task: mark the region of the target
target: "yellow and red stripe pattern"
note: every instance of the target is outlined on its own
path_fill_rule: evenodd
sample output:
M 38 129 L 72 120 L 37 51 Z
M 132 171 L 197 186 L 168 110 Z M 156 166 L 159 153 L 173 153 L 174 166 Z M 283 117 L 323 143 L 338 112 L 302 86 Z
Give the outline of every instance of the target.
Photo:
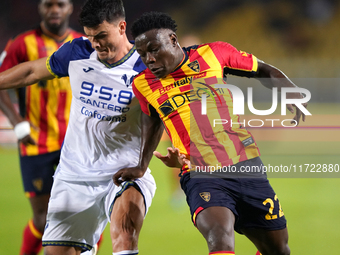
M 229 44 L 221 42 L 204 44 L 197 47 L 183 48 L 184 58 L 181 64 L 170 74 L 164 78 L 158 79 L 147 69 L 136 77 L 133 84 L 134 93 L 139 100 L 143 111 L 150 116 L 152 107 L 157 111 L 164 123 L 174 147 L 179 148 L 180 152 L 190 157 L 193 167 L 197 165 L 206 166 L 213 165 L 226 166 L 259 156 L 259 151 L 255 142 L 245 145 L 241 142 L 247 139 L 253 139 L 250 133 L 239 124 L 239 116 L 233 114 L 233 104 L 231 92 L 226 89 L 213 89 L 214 85 L 222 80 L 224 67 L 243 73 L 240 75 L 251 77 L 257 70 L 257 59 L 253 55 L 237 50 Z M 215 98 L 208 101 L 208 115 L 201 115 L 202 102 L 197 92 L 200 88 L 203 91 L 210 90 L 215 91 Z M 231 126 L 225 125 L 213 126 L 214 119 L 225 119 L 237 124 Z M 209 112 L 209 108 L 216 109 Z
M 18 90 L 19 100 L 20 114 L 34 126 L 31 129 L 31 135 L 38 145 L 30 145 L 26 146 L 20 143 L 20 152 L 22 156 L 33 156 L 60 150 L 65 134 L 69 118 L 69 114 L 72 96 L 69 78 L 65 78 L 42 81 L 36 84 Z M 7 51 L 7 55 L 0 70 L 2 71 L 22 62 L 34 60 L 49 56 L 60 47 L 63 43 L 83 35 L 72 30 L 71 29 L 62 41 L 57 41 L 42 33 L 41 28 L 32 30 L 20 35 L 14 39 Z

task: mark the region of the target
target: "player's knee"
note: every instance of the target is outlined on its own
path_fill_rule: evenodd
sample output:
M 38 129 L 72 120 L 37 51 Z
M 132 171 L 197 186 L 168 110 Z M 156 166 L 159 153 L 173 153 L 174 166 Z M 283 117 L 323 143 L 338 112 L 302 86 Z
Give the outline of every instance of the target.
M 233 251 L 234 249 L 234 235 L 233 231 L 228 230 L 224 228 L 221 226 L 215 226 L 209 230 L 205 238 L 207 242 L 208 246 L 210 252 L 225 250 L 229 251 Z
M 133 250 L 137 248 L 139 230 L 136 227 L 136 225 L 133 220 L 128 216 L 130 215 L 124 215 L 121 221 L 117 224 L 112 224 L 111 222 L 110 230 L 113 248 L 114 251 L 123 249 L 126 250 Z
M 260 254 L 265 255 L 290 255 L 290 249 L 287 243 L 286 243 L 278 246 L 269 248 L 270 249 L 266 249 Z
M 38 231 L 39 230 L 42 234 L 43 232 L 45 227 L 46 221 L 47 212 L 46 211 L 42 211 L 38 213 L 35 213 L 33 216 L 34 220 L 34 224 Z
M 138 235 L 136 232 L 130 231 L 128 232 L 123 232 L 119 234 L 117 232 L 111 233 L 113 251 L 126 250 L 136 250 L 138 246 Z
M 285 244 L 284 244 L 279 247 L 278 248 L 277 252 L 274 254 L 281 255 L 290 255 L 290 249 L 287 243 Z M 272 252 L 271 254 L 273 254 Z

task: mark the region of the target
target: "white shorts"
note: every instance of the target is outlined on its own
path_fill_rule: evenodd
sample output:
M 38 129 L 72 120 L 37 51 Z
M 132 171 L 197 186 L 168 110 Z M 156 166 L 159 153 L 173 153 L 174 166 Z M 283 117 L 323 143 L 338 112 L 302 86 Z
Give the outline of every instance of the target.
M 130 186 L 134 186 L 140 191 L 144 198 L 146 212 L 150 206 L 156 189 L 155 180 L 148 170 L 143 177 L 132 182 L 124 182 L 121 186 L 117 187 L 112 180 L 92 182 L 84 181 L 67 181 L 59 179 L 56 175 L 51 192 L 45 229 L 42 239 L 44 246 L 64 246 L 81 247 L 83 251 L 90 250 L 98 241 L 107 224 L 110 220 L 111 211 L 115 199 L 120 196 L 122 192 Z

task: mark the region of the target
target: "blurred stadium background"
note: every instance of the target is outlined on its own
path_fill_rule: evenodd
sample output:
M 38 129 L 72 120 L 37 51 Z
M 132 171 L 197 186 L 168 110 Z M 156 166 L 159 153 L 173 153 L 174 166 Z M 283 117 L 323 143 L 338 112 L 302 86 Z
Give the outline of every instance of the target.
M 154 0 L 125 0 L 128 28 L 143 12 L 153 10 L 167 12 L 175 18 L 179 26 L 178 33 L 182 45 L 220 40 L 229 42 L 240 50 L 248 51 L 268 63 L 272 64 L 284 71 L 297 85 L 310 89 L 312 96 L 308 108 L 312 115 L 297 129 L 267 128 L 252 128 L 251 130 L 260 148 L 264 163 L 273 165 L 308 164 L 340 164 L 340 52 L 339 48 L 340 30 L 340 2 L 335 0 L 211 0 L 158 1 Z M 283 175 L 278 178 L 271 176 L 270 180 L 279 197 L 288 222 L 292 254 L 339 254 L 340 244 L 338 240 L 340 225 L 339 215 L 340 211 L 340 175 L 315 175 L 310 173 L 300 175 L 298 179 L 293 176 Z M 144 224 L 140 239 L 140 254 L 162 254 L 166 255 L 207 254 L 205 241 L 191 223 L 188 209 L 181 192 L 177 192 L 173 170 L 167 169 L 154 158 L 150 166 L 159 186 L 152 206 Z M 23 195 L 15 138 L 6 119 L 0 113 L 0 255 L 18 255 L 22 229 L 31 215 L 27 199 Z M 0 2 L 0 51 L 4 48 L 8 39 L 28 29 L 33 28 L 39 23 L 40 19 L 37 13 L 37 0 L 13 0 Z M 256 249 L 244 236 L 236 235 L 236 254 L 240 255 L 255 254 Z M 266 98 L 271 98 L 271 92 L 256 85 L 255 96 L 259 108 L 268 109 Z M 77 15 L 83 1 L 74 0 L 74 13 L 71 20 L 71 26 L 77 30 L 82 31 L 77 21 Z M 111 254 L 110 235 L 106 229 L 102 250 L 98 254 Z M 158 149 L 164 154 L 169 143 L 165 137 Z M 270 118 L 288 119 L 278 115 Z M 231 79 L 233 83 L 239 85 L 239 81 Z M 245 119 L 254 118 L 246 114 Z M 243 86 L 251 86 L 246 82 Z

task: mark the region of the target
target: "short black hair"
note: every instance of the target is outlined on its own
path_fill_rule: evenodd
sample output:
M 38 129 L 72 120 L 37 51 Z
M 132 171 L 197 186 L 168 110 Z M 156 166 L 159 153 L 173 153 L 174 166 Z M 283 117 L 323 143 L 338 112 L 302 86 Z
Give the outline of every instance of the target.
M 91 28 L 95 27 L 99 25 L 103 22 L 106 21 L 110 23 L 114 22 L 120 18 L 125 19 L 125 13 L 124 6 L 122 0 L 87 0 L 82 7 L 79 16 L 79 21 L 82 26 Z
M 178 31 L 177 30 L 177 25 L 175 21 L 168 14 L 159 12 L 148 12 L 143 14 L 140 18 L 135 21 L 134 22 L 131 28 L 131 33 L 133 37 L 134 38 L 135 38 L 141 34 L 153 29 L 159 29 L 163 28 L 172 30 L 174 32 Z

